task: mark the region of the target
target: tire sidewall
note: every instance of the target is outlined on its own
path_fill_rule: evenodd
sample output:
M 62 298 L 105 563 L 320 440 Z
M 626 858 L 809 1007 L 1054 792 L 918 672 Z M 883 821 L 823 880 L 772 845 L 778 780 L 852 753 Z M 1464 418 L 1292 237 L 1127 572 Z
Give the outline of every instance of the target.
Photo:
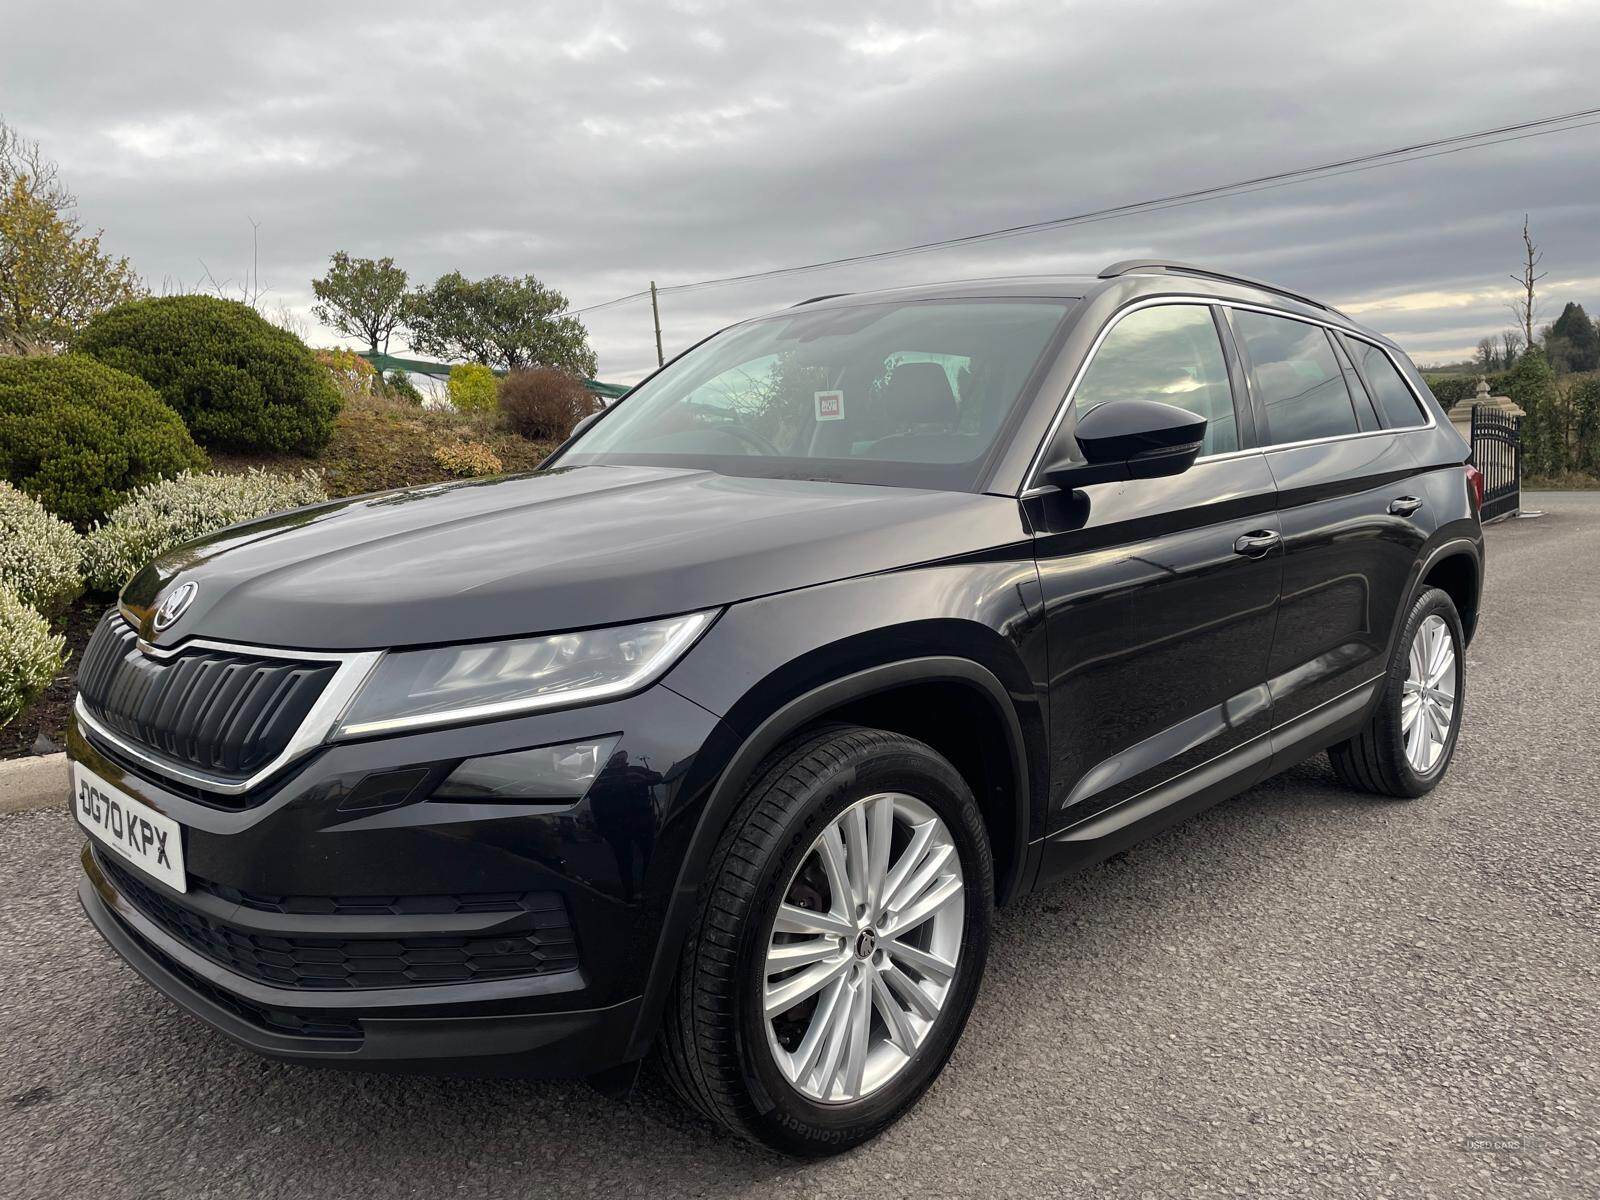
M 992 856 L 979 812 L 964 781 L 944 759 L 908 739 L 900 747 L 875 747 L 816 780 L 791 813 L 776 849 L 759 870 L 754 902 L 740 938 L 738 961 L 738 1014 L 735 1024 L 739 1060 L 756 1120 L 767 1128 L 769 1137 L 795 1153 L 811 1155 L 833 1153 L 866 1140 L 908 1108 L 936 1078 L 961 1035 L 981 981 L 992 921 Z M 822 1105 L 802 1095 L 785 1078 L 771 1055 L 761 1003 L 768 932 L 795 870 L 824 828 L 850 805 L 867 796 L 890 791 L 913 795 L 938 813 L 955 840 L 963 871 L 965 910 L 962 946 L 956 976 L 939 1017 L 913 1061 L 879 1091 L 859 1102 Z
M 1402 630 L 1388 677 L 1384 702 L 1384 734 L 1396 774 L 1409 795 L 1420 796 L 1435 787 L 1446 773 L 1453 758 L 1465 710 L 1467 671 L 1464 634 L 1458 612 L 1450 597 L 1440 589 L 1430 588 L 1414 603 Z M 1401 713 L 1405 684 L 1408 674 L 1410 649 L 1420 626 L 1434 614 L 1442 618 L 1450 635 L 1457 662 L 1455 704 L 1445 746 L 1440 758 L 1428 772 L 1418 772 L 1412 767 L 1406 752 Z

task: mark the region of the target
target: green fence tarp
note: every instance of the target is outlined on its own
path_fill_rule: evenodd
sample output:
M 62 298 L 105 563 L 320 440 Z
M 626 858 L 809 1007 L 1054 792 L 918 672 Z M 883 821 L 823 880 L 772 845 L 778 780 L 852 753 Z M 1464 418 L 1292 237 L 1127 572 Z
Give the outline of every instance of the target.
M 438 379 L 446 379 L 453 364 L 389 355 L 358 352 L 374 369 L 384 373 L 397 370 L 410 374 L 419 374 Z M 591 379 L 582 379 L 584 386 L 593 393 L 607 399 L 618 399 L 629 390 L 628 386 L 611 384 Z

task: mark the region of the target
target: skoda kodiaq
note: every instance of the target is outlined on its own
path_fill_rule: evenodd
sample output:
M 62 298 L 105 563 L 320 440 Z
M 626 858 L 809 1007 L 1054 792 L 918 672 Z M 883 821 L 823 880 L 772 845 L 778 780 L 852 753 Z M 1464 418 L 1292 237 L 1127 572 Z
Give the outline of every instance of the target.
M 1325 749 L 1344 782 L 1385 797 L 1421 796 L 1444 776 L 1456 742 L 1482 573 L 1481 482 L 1464 443 L 1399 347 L 1327 306 L 1276 287 L 1175 263 L 1129 262 L 1090 278 L 1009 279 L 821 298 L 725 329 L 679 356 L 573 435 L 537 472 L 338 500 L 239 525 L 165 556 L 131 580 L 83 654 L 71 747 L 71 808 L 88 833 L 80 898 L 98 931 L 153 986 L 236 1041 L 279 1058 L 363 1068 L 590 1076 L 615 1088 L 654 1052 L 676 1089 L 717 1123 L 793 1154 L 836 1152 L 876 1134 L 912 1105 L 950 1057 L 982 979 L 994 908 Z

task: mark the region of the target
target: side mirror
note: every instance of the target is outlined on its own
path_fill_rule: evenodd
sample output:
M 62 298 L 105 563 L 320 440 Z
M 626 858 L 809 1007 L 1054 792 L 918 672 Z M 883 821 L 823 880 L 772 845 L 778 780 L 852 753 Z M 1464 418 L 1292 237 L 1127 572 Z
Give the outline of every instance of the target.
M 568 438 L 575 438 L 593 424 L 605 410 L 601 409 L 587 415 L 576 422 Z
M 1079 418 L 1073 435 L 1081 458 L 1069 455 L 1059 444 L 1042 472 L 1049 482 L 1066 489 L 1090 483 L 1160 477 L 1186 472 L 1201 452 L 1207 422 L 1206 418 L 1175 406 L 1148 400 L 1126 400 L 1098 405 Z

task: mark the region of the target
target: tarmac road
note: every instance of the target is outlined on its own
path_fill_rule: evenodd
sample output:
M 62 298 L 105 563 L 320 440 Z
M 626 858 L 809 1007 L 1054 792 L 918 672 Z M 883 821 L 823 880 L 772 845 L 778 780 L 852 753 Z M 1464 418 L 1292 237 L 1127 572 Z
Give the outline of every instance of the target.
M 624 1104 L 575 1085 L 345 1075 L 260 1061 L 172 1008 L 102 946 L 81 915 L 73 892 L 78 833 L 59 810 L 0 818 L 0 1197 L 128 1197 L 783 1196 L 1595 1195 L 1600 1192 L 1600 818 L 1600 493 L 1526 496 L 1546 517 L 1492 526 L 1486 612 L 1469 656 L 1469 702 L 1462 742 L 1448 781 L 1420 802 L 1388 804 L 1340 790 L 1322 758 L 1248 792 L 1117 860 L 1004 911 L 980 1003 L 951 1066 L 911 1116 L 877 1142 L 835 1161 L 795 1165 L 729 1140 L 678 1110 L 658 1083 Z

